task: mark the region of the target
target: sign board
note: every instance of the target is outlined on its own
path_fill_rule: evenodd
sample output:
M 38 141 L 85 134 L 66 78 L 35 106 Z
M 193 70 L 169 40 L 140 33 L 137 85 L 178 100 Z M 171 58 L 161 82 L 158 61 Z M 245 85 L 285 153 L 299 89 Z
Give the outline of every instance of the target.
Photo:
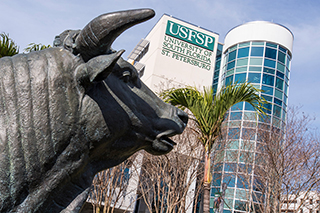
M 210 70 L 212 67 L 212 58 L 214 49 L 215 39 L 214 37 L 185 26 L 181 24 L 176 23 L 172 21 L 168 20 L 167 22 L 164 40 L 163 42 L 161 54 L 165 56 L 170 57 L 175 59 L 198 67 L 203 69 Z

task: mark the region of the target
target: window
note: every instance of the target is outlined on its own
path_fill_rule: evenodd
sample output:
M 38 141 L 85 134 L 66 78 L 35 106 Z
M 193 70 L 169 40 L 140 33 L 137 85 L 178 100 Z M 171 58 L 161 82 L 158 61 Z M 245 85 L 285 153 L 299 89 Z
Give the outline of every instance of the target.
M 275 84 L 276 88 L 278 88 L 279 90 L 283 90 L 283 86 L 284 82 L 283 80 L 277 77 L 276 80 L 276 86 Z
M 250 65 L 260 65 L 261 67 L 262 63 L 262 58 L 250 58 Z
M 271 67 L 271 68 L 275 68 L 275 66 L 276 62 L 272 60 L 266 59 L 264 61 L 264 66 Z
M 262 93 L 269 95 L 271 95 L 272 97 L 273 93 L 273 88 L 271 87 L 266 86 L 262 86 L 261 90 L 262 89 L 263 90 Z
M 251 83 L 260 83 L 261 79 L 261 74 L 259 73 L 249 73 L 248 76 L 248 82 Z
M 233 61 L 227 64 L 227 70 L 231 69 L 235 67 L 235 61 Z
M 285 71 L 285 66 L 282 64 L 278 62 L 277 65 L 277 69 L 284 73 Z
M 242 83 L 246 82 L 246 73 L 240 73 L 242 74 L 237 74 L 236 73 L 234 82 L 237 83 Z
M 241 120 L 242 118 L 242 112 L 231 112 L 230 116 L 230 120 Z
M 281 78 L 284 79 L 284 74 L 278 71 L 277 71 L 276 75 Z
M 228 62 L 229 62 L 235 59 L 236 57 L 236 50 L 235 50 L 231 52 L 230 52 L 228 56 Z
M 238 59 L 237 62 L 237 67 L 244 66 L 246 66 L 248 63 L 248 58 L 244 58 L 242 59 Z
M 262 67 L 254 67 L 250 66 L 249 69 L 249 71 L 252 71 L 261 72 Z
M 252 47 L 251 50 L 251 54 L 249 55 L 253 56 L 262 57 L 263 55 L 264 48 L 262 47 Z
M 249 53 L 249 47 L 244 48 L 238 49 L 238 58 L 241 58 L 248 57 Z
M 241 109 L 243 109 L 243 103 L 245 102 L 242 102 L 238 103 L 234 105 L 231 107 L 231 111 L 243 110 Z
M 264 73 L 273 74 L 275 73 L 275 70 L 270 68 L 264 67 L 263 73 L 264 71 Z
M 232 75 L 228 77 L 227 76 L 225 83 L 225 85 L 229 85 L 233 83 L 233 75 Z
M 274 86 L 274 76 L 265 74 L 263 74 L 263 78 L 262 83 L 270 86 Z
M 285 64 L 285 60 L 286 54 L 280 51 L 278 53 L 278 61 L 283 62 L 281 63 Z
M 269 48 L 267 47 L 265 51 L 265 57 L 267 58 L 276 59 L 277 51 L 276 49 Z

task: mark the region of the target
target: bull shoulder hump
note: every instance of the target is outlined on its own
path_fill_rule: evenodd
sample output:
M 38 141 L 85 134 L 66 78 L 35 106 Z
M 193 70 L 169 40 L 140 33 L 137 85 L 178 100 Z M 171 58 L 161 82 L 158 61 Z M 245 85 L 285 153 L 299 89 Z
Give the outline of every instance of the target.
M 77 118 L 78 101 L 77 94 L 73 77 L 73 72 L 77 63 L 72 55 L 66 51 L 61 54 L 61 49 L 57 48 L 53 48 L 38 52 L 34 52 L 29 54 L 20 54 L 13 57 L 6 57 L 0 60 L 0 174 L 0 202 L 21 202 L 17 199 L 28 195 L 28 191 L 33 187 L 33 181 L 38 180 L 41 175 L 54 164 L 57 156 L 62 152 L 76 127 L 72 126 Z

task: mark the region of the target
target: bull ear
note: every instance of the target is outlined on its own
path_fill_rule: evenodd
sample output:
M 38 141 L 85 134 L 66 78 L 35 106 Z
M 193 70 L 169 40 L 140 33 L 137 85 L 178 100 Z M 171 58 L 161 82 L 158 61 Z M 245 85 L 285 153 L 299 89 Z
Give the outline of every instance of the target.
M 99 56 L 92 59 L 87 62 L 87 68 L 89 76 L 90 82 L 96 82 L 101 81 L 107 78 L 108 76 L 112 71 L 115 65 L 125 50 L 121 50 L 117 52 L 112 54 Z
M 82 64 L 76 69 L 75 74 L 76 81 L 77 81 L 79 85 L 85 89 L 89 88 L 92 83 L 101 81 L 107 78 L 110 73 L 112 72 L 114 67 L 121 56 L 125 50 L 121 50 L 119 51 L 111 54 L 98 56 L 94 58 L 93 58 L 86 63 Z

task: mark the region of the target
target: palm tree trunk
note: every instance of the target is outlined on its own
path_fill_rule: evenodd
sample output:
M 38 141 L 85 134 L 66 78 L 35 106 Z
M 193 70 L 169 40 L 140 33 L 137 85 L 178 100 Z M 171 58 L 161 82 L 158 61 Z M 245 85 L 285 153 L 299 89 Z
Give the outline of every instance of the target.
M 203 213 L 210 213 L 210 185 L 211 181 L 210 174 L 210 155 L 206 150 L 205 159 L 205 167 L 204 176 L 203 191 L 204 189 L 203 198 Z

